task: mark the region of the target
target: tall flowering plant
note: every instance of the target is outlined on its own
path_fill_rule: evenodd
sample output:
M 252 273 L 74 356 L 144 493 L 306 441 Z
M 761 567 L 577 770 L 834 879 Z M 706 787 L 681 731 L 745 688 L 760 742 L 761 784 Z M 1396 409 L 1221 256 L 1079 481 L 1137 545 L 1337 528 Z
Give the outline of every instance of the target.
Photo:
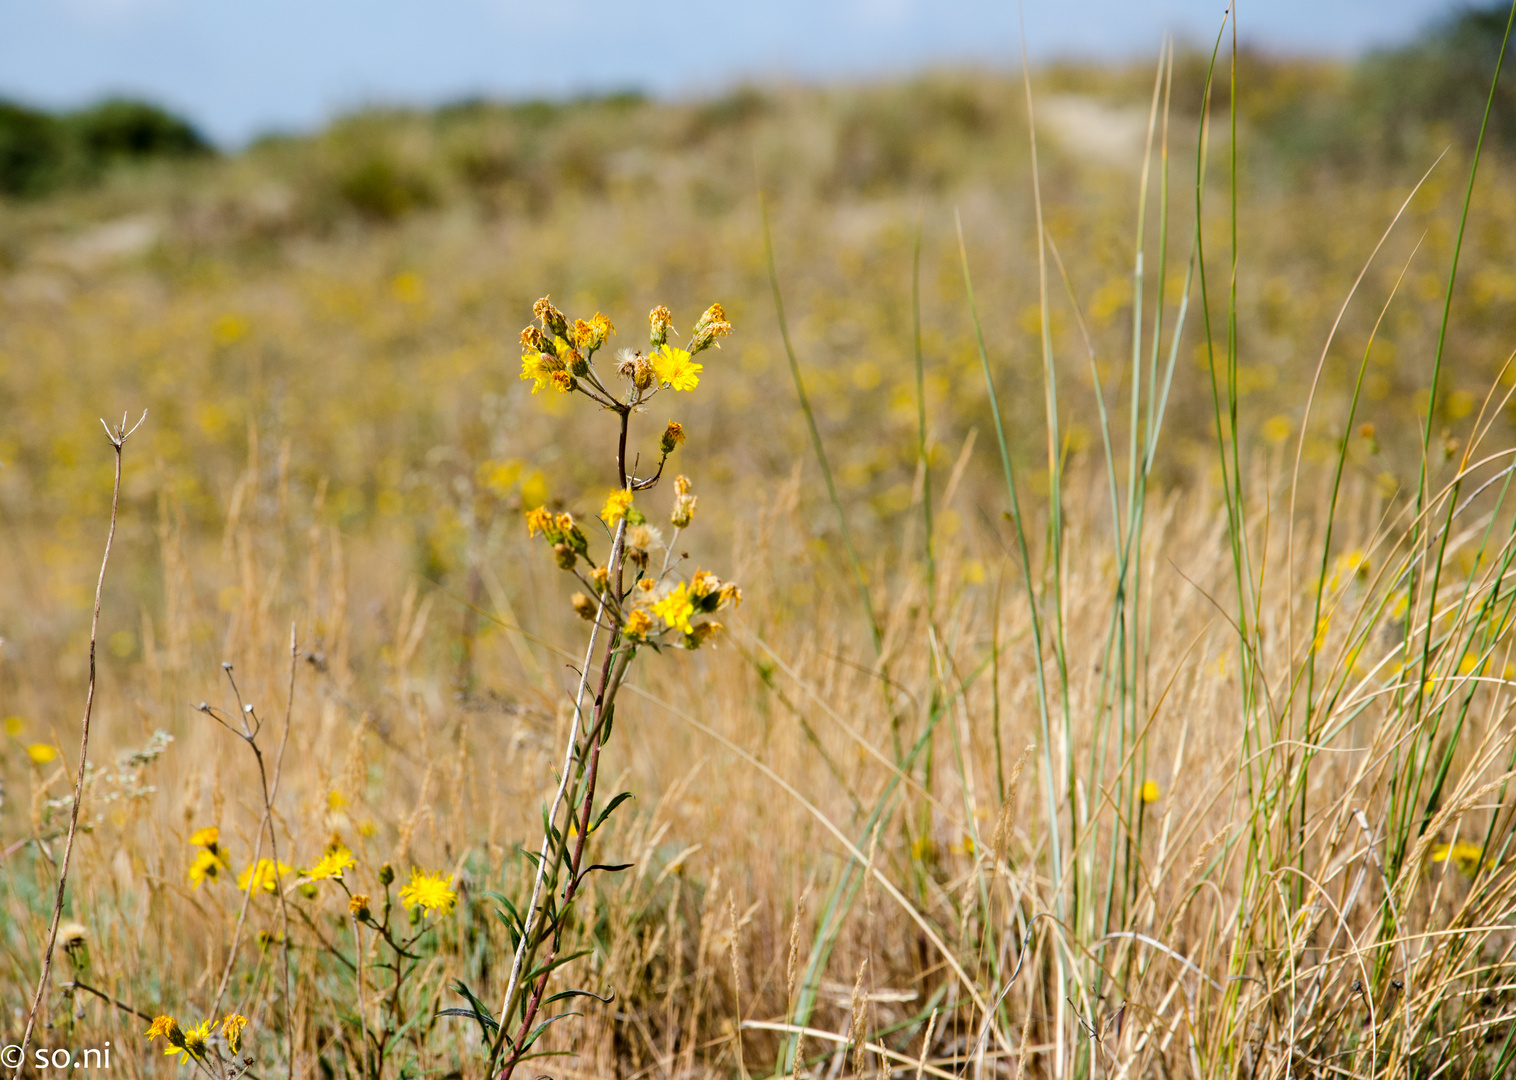
M 589 872 L 625 868 L 585 864 L 588 839 L 623 799 L 620 795 L 597 809 L 596 789 L 601 751 L 611 734 L 616 697 L 634 660 L 643 649 L 698 648 L 723 629 L 712 615 L 741 601 L 739 588 L 702 569 L 687 570 L 674 552 L 679 534 L 692 524 L 698 500 L 687 477 L 675 476 L 668 517 L 669 539 L 650 521 L 647 494 L 660 483 L 670 456 L 686 441 L 681 423 L 669 419 L 659 438 L 656 465 L 643 469 L 631 443 L 631 422 L 659 394 L 695 391 L 704 369 L 698 358 L 732 331 L 720 304 L 713 304 L 696 321 L 683 348 L 670 341 L 674 320 L 665 306 L 650 311 L 648 348 L 619 350 L 605 372 L 595 362 L 616 330 L 604 315 L 571 321 L 545 297 L 533 306 L 534 322 L 521 332 L 522 376 L 537 391 L 582 395 L 616 418 L 614 484 L 595 520 L 537 506 L 525 516 L 528 534 L 546 541 L 558 566 L 580 583 L 569 603 L 590 625 L 559 786 L 545 816 L 541 848 L 532 855 L 534 874 L 530 898 L 523 908 L 500 896 L 515 951 L 499 1011 L 492 1013 L 460 983 L 470 1007 L 446 1011 L 477 1019 L 489 1046 L 488 1075 L 509 1078 L 519 1063 L 541 1052 L 533 1049 L 546 1027 L 570 1013 L 546 1014 L 553 1003 L 589 992 L 573 989 L 547 994 L 554 971 L 568 961 L 560 949 L 572 907 Z M 603 561 L 591 549 L 609 547 Z

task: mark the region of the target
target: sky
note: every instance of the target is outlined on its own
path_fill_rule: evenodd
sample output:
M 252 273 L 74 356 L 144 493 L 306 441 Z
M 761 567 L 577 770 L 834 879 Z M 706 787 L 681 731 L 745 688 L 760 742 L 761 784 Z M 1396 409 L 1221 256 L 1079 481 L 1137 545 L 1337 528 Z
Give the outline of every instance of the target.
M 308 131 L 340 113 L 373 104 L 434 104 L 476 96 L 518 98 L 635 89 L 661 96 L 701 94 L 747 80 L 860 78 L 961 62 L 1013 66 L 1020 57 L 1021 34 L 1016 0 L 370 0 L 0 0 L 0 95 L 50 108 L 79 106 L 112 93 L 154 100 L 186 116 L 219 144 L 233 148 L 262 133 Z M 1213 40 L 1226 8 L 1225 0 L 1023 0 L 1027 50 L 1034 60 L 1057 56 L 1113 57 L 1154 54 L 1166 31 L 1193 42 Z M 1240 0 L 1238 28 L 1243 40 L 1276 50 L 1345 56 L 1401 40 L 1454 8 L 1456 0 Z

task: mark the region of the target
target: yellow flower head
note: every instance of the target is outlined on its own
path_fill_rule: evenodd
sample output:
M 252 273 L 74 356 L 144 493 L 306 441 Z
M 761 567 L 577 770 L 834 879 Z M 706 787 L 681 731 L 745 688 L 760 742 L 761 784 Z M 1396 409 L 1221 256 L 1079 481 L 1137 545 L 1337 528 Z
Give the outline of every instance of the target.
M 1446 862 L 1450 860 L 1466 875 L 1472 877 L 1478 870 L 1483 860 L 1483 847 L 1467 841 L 1460 841 L 1455 844 L 1440 844 L 1433 849 L 1432 858 L 1434 862 Z
M 213 849 L 217 846 L 219 839 L 219 829 L 213 825 L 196 830 L 189 839 L 190 845 Z
M 52 745 L 44 743 L 34 743 L 27 746 L 27 754 L 32 761 L 40 766 L 51 762 L 57 758 L 57 750 Z
M 716 339 L 729 335 L 732 331 L 732 327 L 719 303 L 711 305 L 700 317 L 692 334 L 690 344 L 690 354 L 696 354 L 713 345 L 720 346 Z
M 672 315 L 667 307 L 660 305 L 651 310 L 649 317 L 649 331 L 650 343 L 655 347 L 662 346 L 666 341 L 672 322 Z
M 197 889 L 204 881 L 219 882 L 222 872 L 230 873 L 230 867 L 218 850 L 207 847 L 199 850 L 187 873 L 188 879 L 193 888 Z
M 689 635 L 692 631 L 690 616 L 694 611 L 694 606 L 690 599 L 687 586 L 681 583 L 678 587 L 653 606 L 653 613 L 663 620 L 668 627 L 677 629 Z
M 290 873 L 292 868 L 284 863 L 261 857 L 255 865 L 244 870 L 238 877 L 238 889 L 247 892 L 251 883 L 267 892 L 275 892 L 280 878 Z
M 355 894 L 350 897 L 349 908 L 349 913 L 359 920 L 367 919 L 370 914 L 369 906 L 371 898 L 366 894 Z
M 143 1033 L 149 1040 L 161 1036 L 165 1037 L 171 1044 L 182 1043 L 183 1037 L 173 1016 L 159 1015 L 153 1020 L 149 1029 Z
M 185 1029 L 183 1033 L 184 1043 L 183 1047 L 171 1052 L 177 1052 L 186 1057 L 203 1058 L 206 1053 L 211 1033 L 211 1021 L 207 1019 L 192 1028 Z
M 627 617 L 623 628 L 626 636 L 635 639 L 645 638 L 647 634 L 652 628 L 652 621 L 646 611 L 639 608 L 633 610 Z
M 703 369 L 702 365 L 693 361 L 689 352 L 665 343 L 652 353 L 650 358 L 659 381 L 678 391 L 691 391 L 698 386 L 699 376 Z
M 229 1048 L 234 1055 L 240 1052 L 242 1040 L 242 1033 L 248 1023 L 247 1017 L 234 1013 L 225 1017 L 221 1025 L 221 1032 L 226 1041 Z
M 607 524 L 613 526 L 626 517 L 633 501 L 633 493 L 628 490 L 622 489 L 613 492 L 607 497 L 600 516 Z
M 534 382 L 532 390 L 534 395 L 549 384 L 552 372 L 545 364 L 547 354 L 536 351 L 528 351 L 523 353 L 520 379 Z
M 573 326 L 573 341 L 578 348 L 588 351 L 593 351 L 602 347 L 608 337 L 615 333 L 614 328 L 607 317 L 598 312 L 590 321 L 576 320 Z
M 554 515 L 543 506 L 539 506 L 527 512 L 526 517 L 529 533 L 529 537 L 534 537 L 539 531 L 550 537 L 557 530 Z
M 356 861 L 352 852 L 345 846 L 338 844 L 328 848 L 321 859 L 307 871 L 307 875 L 312 881 L 316 881 L 342 877 L 345 869 L 354 865 Z
M 1158 801 L 1161 796 L 1160 789 L 1154 780 L 1146 780 L 1142 786 L 1141 791 L 1141 799 L 1144 804 L 1149 804 Z
M 444 915 L 448 914 L 456 903 L 457 895 L 449 886 L 449 879 L 443 873 L 429 874 L 413 867 L 410 882 L 401 888 L 399 895 L 401 902 L 407 910 L 420 905 L 428 915 L 438 912 Z

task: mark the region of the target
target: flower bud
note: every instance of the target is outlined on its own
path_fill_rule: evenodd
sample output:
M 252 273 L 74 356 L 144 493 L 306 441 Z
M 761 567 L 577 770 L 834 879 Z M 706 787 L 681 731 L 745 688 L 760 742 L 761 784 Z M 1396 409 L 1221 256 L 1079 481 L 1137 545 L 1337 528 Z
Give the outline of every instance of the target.
M 366 894 L 354 894 L 350 899 L 349 908 L 350 914 L 355 918 L 361 921 L 366 921 L 372 916 L 369 905 L 370 899 Z
M 597 612 L 597 605 L 589 596 L 582 592 L 575 592 L 571 598 L 571 604 L 575 612 L 583 619 L 589 621 L 595 619 Z
M 379 881 L 381 885 L 387 887 L 392 884 L 395 878 L 395 872 L 392 866 L 386 862 L 380 866 L 377 875 Z
M 553 548 L 558 566 L 564 570 L 570 570 L 574 568 L 577 556 L 574 551 L 567 543 L 560 541 Z
M 568 354 L 567 361 L 568 369 L 574 376 L 581 377 L 587 374 L 589 370 L 589 365 L 583 354 L 578 349 L 571 349 Z
M 660 445 L 662 453 L 666 456 L 685 441 L 685 434 L 681 424 L 670 419 L 662 436 Z
M 317 885 L 313 882 L 302 884 L 299 888 L 300 895 L 306 899 L 315 899 L 319 894 L 319 890 Z

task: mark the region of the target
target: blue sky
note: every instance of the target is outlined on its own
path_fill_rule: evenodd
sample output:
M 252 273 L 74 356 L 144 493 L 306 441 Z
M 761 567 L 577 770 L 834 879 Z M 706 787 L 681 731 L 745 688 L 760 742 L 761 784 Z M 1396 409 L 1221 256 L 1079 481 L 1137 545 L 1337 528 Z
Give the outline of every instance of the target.
M 435 103 L 467 96 L 544 96 L 633 87 L 661 95 L 700 93 L 746 79 L 858 77 L 963 61 L 1010 65 L 1019 57 L 1020 34 L 1015 0 L 750 0 L 744 3 L 685 0 L 408 0 L 0 0 L 0 94 L 51 107 L 78 105 L 112 92 L 155 99 L 187 115 L 223 145 L 235 145 L 267 130 L 305 130 L 342 111 L 373 103 Z M 1154 53 L 1165 30 L 1197 42 L 1215 36 L 1226 0 L 1024 0 L 1028 50 L 1034 58 L 1058 55 L 1117 56 Z M 1239 26 L 1243 38 L 1277 49 L 1343 55 L 1402 39 L 1454 7 L 1450 0 L 1241 0 Z

